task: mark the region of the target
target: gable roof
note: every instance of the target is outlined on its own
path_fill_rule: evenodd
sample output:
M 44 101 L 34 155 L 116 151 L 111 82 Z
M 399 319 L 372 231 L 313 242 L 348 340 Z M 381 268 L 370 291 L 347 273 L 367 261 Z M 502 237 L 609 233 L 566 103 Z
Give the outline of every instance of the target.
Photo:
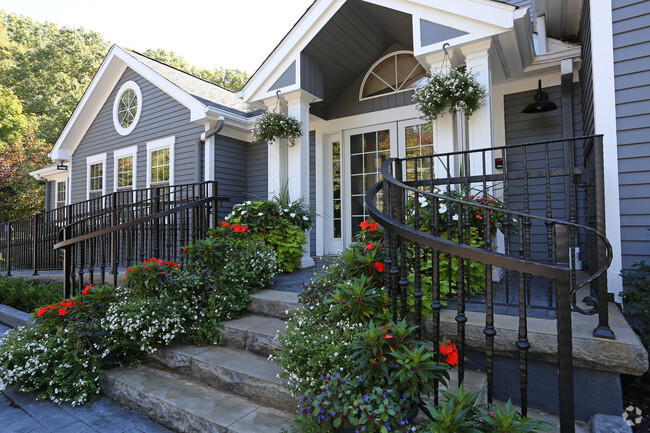
M 361 0 L 367 3 L 410 14 L 414 21 L 425 20 L 435 22 L 441 19 L 446 21 L 451 19 L 450 27 L 465 31 L 466 36 L 456 39 L 457 43 L 465 43 L 475 38 L 491 36 L 512 29 L 515 19 L 524 15 L 526 9 L 518 10 L 518 4 L 526 4 L 531 0 L 508 0 L 512 3 L 496 0 L 456 0 L 452 2 L 445 0 Z M 300 53 L 341 8 L 347 0 L 315 0 L 253 74 L 241 90 L 237 93 L 244 101 L 251 102 L 258 101 L 274 96 L 276 91 L 271 91 L 272 86 L 290 66 L 294 62 L 300 65 Z M 284 91 L 292 91 L 301 87 L 297 79 L 293 84 L 287 87 Z M 427 46 L 428 50 L 442 48 L 442 43 Z M 462 28 L 461 23 L 473 27 L 472 31 Z M 419 56 L 417 47 L 413 51 Z
M 231 91 L 138 53 L 113 45 L 107 54 L 49 154 L 52 159 L 69 160 L 102 107 L 106 102 L 119 79 L 128 67 L 146 79 L 190 110 L 189 121 L 204 124 L 221 116 L 225 118 L 225 123 L 238 129 L 249 129 L 254 117 L 262 111 L 243 102 Z
M 251 105 L 244 102 L 232 91 L 164 63 L 132 50 L 124 50 L 137 60 L 144 64 L 178 87 L 197 99 L 207 105 L 240 115 L 246 117 L 256 116 L 263 111 L 257 107 Z

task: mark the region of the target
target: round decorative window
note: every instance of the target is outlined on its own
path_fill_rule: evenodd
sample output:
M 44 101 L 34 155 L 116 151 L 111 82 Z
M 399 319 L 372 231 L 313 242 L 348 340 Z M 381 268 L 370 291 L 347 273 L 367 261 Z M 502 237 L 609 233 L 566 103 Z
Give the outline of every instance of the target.
M 121 135 L 127 135 L 135 128 L 140 116 L 142 105 L 142 95 L 139 87 L 134 81 L 128 81 L 122 85 L 117 93 L 113 109 L 113 120 L 116 131 Z

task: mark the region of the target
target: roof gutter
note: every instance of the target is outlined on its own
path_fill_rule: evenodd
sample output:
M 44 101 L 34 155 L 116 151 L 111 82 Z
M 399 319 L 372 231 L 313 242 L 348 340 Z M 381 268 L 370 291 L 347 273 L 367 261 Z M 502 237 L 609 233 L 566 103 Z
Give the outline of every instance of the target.
M 203 167 L 203 161 L 201 155 L 200 145 L 212 137 L 217 135 L 223 128 L 225 124 L 225 120 L 224 116 L 219 116 L 216 126 L 203 133 L 197 138 L 196 144 L 196 154 L 197 166 L 200 170 L 197 170 L 197 183 L 201 183 L 201 167 Z

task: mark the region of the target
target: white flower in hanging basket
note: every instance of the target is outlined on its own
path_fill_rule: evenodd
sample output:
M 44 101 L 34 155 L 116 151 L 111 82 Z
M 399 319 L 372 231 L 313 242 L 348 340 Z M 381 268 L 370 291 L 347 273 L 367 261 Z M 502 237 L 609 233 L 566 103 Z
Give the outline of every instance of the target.
M 293 117 L 276 111 L 268 111 L 261 115 L 256 121 L 253 128 L 253 134 L 256 141 L 261 142 L 272 142 L 278 139 L 283 138 L 287 138 L 292 146 L 295 139 L 303 135 L 302 128 L 302 123 Z
M 423 114 L 422 118 L 432 121 L 447 110 L 451 113 L 461 109 L 468 118 L 485 103 L 486 91 L 484 87 L 480 85 L 476 79 L 476 75 L 464 70 L 460 71 L 452 68 L 447 72 L 432 70 L 429 82 L 415 89 L 413 97 L 417 109 Z

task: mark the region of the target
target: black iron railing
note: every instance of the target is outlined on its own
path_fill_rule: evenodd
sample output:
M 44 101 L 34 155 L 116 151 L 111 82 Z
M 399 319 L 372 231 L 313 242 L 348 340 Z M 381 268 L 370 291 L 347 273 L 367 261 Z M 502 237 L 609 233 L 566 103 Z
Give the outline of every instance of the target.
M 465 330 L 468 309 L 486 312 L 484 326 L 488 400 L 492 402 L 494 385 L 494 341 L 498 331 L 494 324 L 495 313 L 515 314 L 519 317 L 518 338 L 512 345 L 519 355 L 521 406 L 525 415 L 528 408 L 528 358 L 531 347 L 528 338 L 527 318 L 532 315 L 555 319 L 557 327 L 561 432 L 574 432 L 571 311 L 599 315 L 599 325 L 593 332 L 598 337 L 615 338 L 608 324 L 605 272 L 611 261 L 611 247 L 604 234 L 602 136 L 591 136 L 400 159 L 392 158 L 381 165 L 383 180 L 371 188 L 365 197 L 368 213 L 385 228 L 384 250 L 385 254 L 386 285 L 391 293 L 394 317 L 411 317 L 417 325 L 423 325 L 423 308 L 430 313 L 433 324 L 432 335 L 419 334 L 438 343 L 441 337 L 441 310 L 454 307 L 459 353 L 458 382 L 464 380 Z M 584 269 L 580 270 L 577 249 L 587 254 Z M 383 205 L 381 210 L 375 204 L 379 193 L 383 193 Z M 503 162 L 501 170 L 492 162 Z
M 118 270 L 153 257 L 167 261 L 177 261 L 181 259 L 181 251 L 185 245 L 205 236 L 208 229 L 216 226 L 218 215 L 218 203 L 226 199 L 217 195 L 217 182 L 204 182 L 199 184 L 184 185 L 173 188 L 163 187 L 154 189 L 150 196 L 134 203 L 120 205 L 117 196 L 113 196 L 111 206 L 102 211 L 67 225 L 60 232 L 60 241 L 52 247 L 63 250 L 64 297 L 74 296 L 75 287 L 81 291 L 86 284 L 103 283 L 107 281 L 106 274 L 110 271 L 112 284 L 117 285 Z
M 212 182 L 199 183 L 119 191 L 34 215 L 21 219 L 0 224 L 0 270 L 10 276 L 13 270 L 32 270 L 35 276 L 40 270 L 63 270 L 63 252 L 54 249 L 54 245 L 59 241 L 59 234 L 64 227 L 79 222 L 73 229 L 79 233 L 109 226 L 113 221 L 117 224 L 180 205 L 209 196 L 212 188 Z M 125 249 L 126 235 L 123 232 L 124 241 L 121 248 Z M 130 261 L 121 258 L 120 265 Z M 139 258 L 133 256 L 132 261 Z M 123 253 L 119 257 L 126 257 Z

